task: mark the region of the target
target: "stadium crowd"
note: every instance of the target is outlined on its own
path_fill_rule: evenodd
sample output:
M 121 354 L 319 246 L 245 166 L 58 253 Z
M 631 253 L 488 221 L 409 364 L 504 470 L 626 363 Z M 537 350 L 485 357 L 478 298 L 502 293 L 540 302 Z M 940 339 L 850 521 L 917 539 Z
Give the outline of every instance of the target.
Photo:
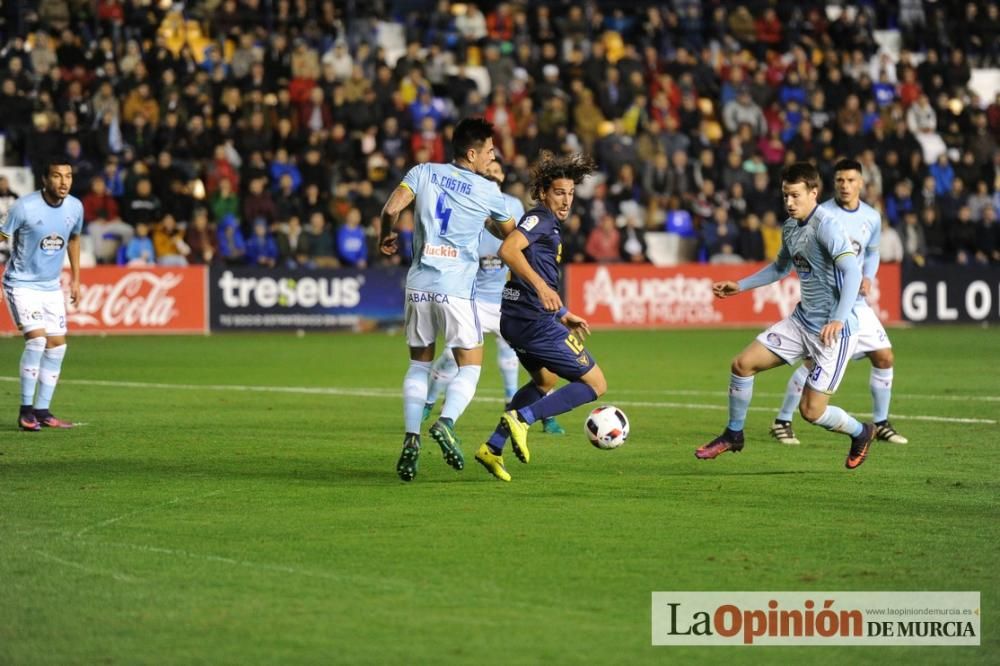
M 1000 67 L 1000 10 L 995 2 L 869 1 L 839 7 L 809 0 L 635 2 L 549 2 L 222 0 L 176 3 L 141 0 L 42 0 L 36 3 L 6 3 L 0 28 L 0 115 L 8 163 L 38 169 L 48 154 L 66 152 L 74 165 L 73 193 L 84 201 L 89 253 L 99 262 L 137 265 L 211 263 L 330 267 L 365 265 L 382 260 L 373 247 L 383 199 L 414 163 L 449 161 L 449 135 L 458 118 L 482 114 L 494 124 L 508 191 L 524 200 L 529 165 L 541 150 L 591 152 L 602 174 L 581 187 L 563 239 L 565 261 L 647 262 L 645 232 L 655 229 L 694 238 L 698 261 L 727 262 L 770 259 L 777 250 L 783 214 L 775 177 L 784 164 L 814 158 L 829 183 L 829 169 L 838 156 L 855 157 L 864 165 L 865 200 L 883 213 L 882 261 L 1000 263 L 1000 99 L 981 99 L 969 89 L 971 67 Z M 902 45 L 896 58 L 878 46 L 875 30 L 897 30 Z M 0 215 L 17 196 L 0 177 Z M 412 234 L 412 215 L 403 215 L 400 227 Z

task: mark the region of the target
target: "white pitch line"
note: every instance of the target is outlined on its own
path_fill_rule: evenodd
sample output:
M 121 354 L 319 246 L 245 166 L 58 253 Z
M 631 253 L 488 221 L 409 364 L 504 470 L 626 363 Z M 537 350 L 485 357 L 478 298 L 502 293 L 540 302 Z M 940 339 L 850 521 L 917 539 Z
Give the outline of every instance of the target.
M 907 399 L 920 399 L 954 401 L 985 402 L 1000 402 L 1000 396 L 988 395 L 946 395 L 902 393 L 893 393 L 894 398 Z M 615 393 L 636 394 L 650 394 L 718 397 L 727 395 L 727 391 L 690 390 L 653 389 L 620 389 Z M 785 393 L 761 392 L 755 391 L 753 395 L 763 397 L 783 397 Z
M 188 498 L 183 498 L 176 497 L 168 501 L 129 512 L 85 527 L 75 533 L 75 537 L 78 538 L 90 531 L 113 524 L 128 518 L 158 510 L 165 507 L 183 502 L 196 501 L 220 494 L 224 491 L 218 490 L 206 494 Z
M 92 574 L 109 576 L 118 581 L 132 583 L 140 580 L 128 575 L 113 571 L 109 571 L 88 567 L 78 563 L 58 557 L 47 552 L 35 549 L 26 549 L 33 553 L 51 561 Z
M 380 388 L 261 386 L 247 385 L 206 384 L 179 384 L 125 381 L 69 379 L 60 381 L 64 384 L 103 386 L 113 388 L 141 388 L 148 389 L 241 392 L 348 396 L 399 399 L 401 395 L 397 389 Z M 675 409 L 728 410 L 724 402 L 710 404 L 675 402 L 665 402 L 616 400 L 616 404 L 623 406 Z M 995 425 L 999 422 L 994 419 L 938 416 L 934 415 L 909 415 L 893 413 L 892 418 L 902 420 L 917 420 L 946 423 Z M 476 401 L 503 402 L 500 398 L 487 397 L 480 395 Z M 774 408 L 764 407 L 751 407 L 750 411 L 774 412 Z M 704 391 L 704 395 L 722 398 L 723 393 Z M 15 382 L 20 378 L 0 377 L 0 381 Z M 758 394 L 758 396 L 778 396 L 784 394 Z M 620 393 L 629 393 L 624 390 Z

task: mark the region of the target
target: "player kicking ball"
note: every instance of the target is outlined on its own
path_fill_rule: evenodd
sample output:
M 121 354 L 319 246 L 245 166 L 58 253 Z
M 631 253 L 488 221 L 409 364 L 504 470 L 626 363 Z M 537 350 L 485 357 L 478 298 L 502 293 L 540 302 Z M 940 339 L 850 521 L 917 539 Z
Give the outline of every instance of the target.
M 879 248 L 882 218 L 878 212 L 859 198 L 863 185 L 861 164 L 854 160 L 841 160 L 835 166 L 834 175 L 835 195 L 819 207 L 839 220 L 847 233 L 857 254 L 863 277 L 859 294 L 854 308 L 859 324 L 858 340 L 853 359 L 858 360 L 867 356 L 871 364 L 870 377 L 873 417 L 877 439 L 897 444 L 905 444 L 909 441 L 894 429 L 888 418 L 892 387 L 894 358 L 891 343 L 884 328 L 866 299 L 879 266 Z M 783 444 L 800 444 L 791 426 L 794 412 L 798 407 L 810 368 L 808 362 L 800 366 L 789 379 L 784 400 L 770 431 L 772 437 Z
M 532 172 L 531 194 L 538 204 L 526 213 L 500 247 L 498 254 L 513 274 L 503 290 L 500 323 L 501 334 L 513 348 L 532 379 L 517 391 L 494 432 L 476 453 L 476 460 L 498 479 L 509 482 L 512 478 L 505 467 L 502 454 L 507 438 L 511 439 L 515 455 L 523 464 L 531 461 L 527 440 L 529 426 L 539 420 L 558 415 L 595 400 L 607 390 L 604 374 L 582 342 L 590 330 L 586 320 L 568 311 L 563 305 L 557 291 L 559 284 L 558 264 L 561 258 L 561 224 L 570 214 L 576 185 L 596 169 L 591 159 L 578 155 L 557 158 L 544 152 Z M 569 383 L 553 391 L 556 376 L 566 379 Z
M 0 226 L 0 234 L 11 239 L 11 253 L 3 278 L 4 293 L 13 320 L 24 337 L 25 346 L 20 363 L 21 403 L 17 426 L 23 431 L 36 432 L 44 428 L 72 428 L 74 423 L 55 417 L 49 410 L 67 348 L 65 299 L 60 283 L 62 268 L 67 251 L 71 269 L 70 302 L 76 304 L 80 295 L 80 235 L 83 224 L 83 207 L 80 200 L 69 194 L 73 179 L 72 167 L 65 157 L 53 157 L 45 166 L 42 179 L 42 189 L 17 200 Z
M 724 433 L 694 451 L 698 459 L 712 459 L 728 451 L 739 452 L 744 448 L 744 422 L 751 401 L 755 374 L 786 363 L 791 364 L 810 357 L 814 366 L 807 379 L 799 409 L 802 416 L 811 423 L 848 436 L 852 440 L 844 466 L 854 470 L 866 460 L 876 430 L 872 424 L 863 424 L 840 408 L 829 404 L 830 396 L 836 391 L 856 347 L 858 323 L 853 307 L 863 278 L 850 239 L 838 220 L 817 205 L 821 176 L 812 164 L 801 162 L 787 166 L 782 173 L 782 194 L 789 217 L 783 226 L 781 247 L 773 264 L 738 282 L 722 281 L 712 285 L 715 296 L 724 298 L 778 281 L 795 268 L 801 283 L 801 299 L 790 316 L 767 329 L 737 356 L 732 363 L 729 390 L 729 421 Z
M 475 306 L 483 333 L 495 335 L 497 347 L 497 362 L 502 375 L 505 395 L 505 403 L 509 404 L 518 389 L 519 362 L 515 352 L 500 334 L 500 317 L 502 294 L 507 278 L 508 268 L 498 256 L 501 240 L 490 233 L 483 233 L 479 243 L 479 269 L 476 276 L 475 291 Z M 423 413 L 423 422 L 428 419 L 441 392 L 445 391 L 458 372 L 458 368 L 452 350 L 446 347 L 432 365 L 427 398 Z M 524 214 L 524 209 L 519 199 L 505 192 L 503 196 L 514 220 L 520 220 Z M 505 177 L 500 161 L 495 161 L 487 167 L 486 177 L 501 186 Z M 553 416 L 543 420 L 543 433 L 562 435 L 565 431 Z M 557 378 L 551 377 L 551 383 L 555 382 Z

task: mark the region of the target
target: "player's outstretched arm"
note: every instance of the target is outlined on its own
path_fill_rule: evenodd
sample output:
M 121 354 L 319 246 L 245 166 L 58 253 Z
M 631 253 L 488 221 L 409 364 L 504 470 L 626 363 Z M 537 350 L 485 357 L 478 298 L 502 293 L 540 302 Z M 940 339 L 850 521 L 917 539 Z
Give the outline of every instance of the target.
M 395 225 L 400 214 L 414 199 L 414 192 L 408 187 L 400 184 L 390 196 L 383 208 L 380 217 L 380 227 L 379 231 L 380 239 L 379 246 L 382 253 L 388 256 L 394 255 L 398 250 L 396 239 Z
M 735 283 L 729 282 L 725 282 L 715 283 L 718 285 L 735 284 L 736 288 L 734 291 L 729 290 L 723 295 L 718 292 L 713 284 L 713 289 L 718 297 L 723 298 L 738 293 L 750 290 L 776 282 L 788 275 L 791 269 L 791 261 L 780 263 L 781 257 L 779 254 L 779 259 L 753 274 Z
M 548 286 L 528 262 L 523 253 L 529 244 L 527 237 L 516 229 L 506 237 L 498 252 L 501 259 L 514 274 L 529 284 L 537 294 L 544 308 L 550 312 L 557 312 L 562 306 L 562 302 L 557 292 Z
M 733 281 L 720 281 L 713 283 L 713 293 L 717 298 L 724 299 L 730 296 L 738 294 L 740 291 L 738 284 Z

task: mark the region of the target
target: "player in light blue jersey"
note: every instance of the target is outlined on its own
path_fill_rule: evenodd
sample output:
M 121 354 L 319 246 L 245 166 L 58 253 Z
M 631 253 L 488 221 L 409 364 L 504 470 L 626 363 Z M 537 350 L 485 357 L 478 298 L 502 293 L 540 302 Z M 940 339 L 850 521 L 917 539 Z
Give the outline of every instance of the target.
M 904 445 L 908 440 L 896 431 L 888 419 L 893 373 L 894 356 L 888 336 L 878 317 L 866 300 L 879 266 L 879 248 L 881 229 L 881 215 L 873 208 L 859 199 L 863 184 L 861 163 L 846 159 L 838 162 L 834 169 L 835 196 L 820 207 L 841 222 L 850 239 L 863 275 L 861 287 L 854 309 L 858 319 L 858 341 L 854 356 L 855 361 L 866 356 L 871 361 L 870 384 L 873 406 L 873 418 L 877 439 Z M 783 444 L 800 444 L 790 424 L 798 406 L 810 369 L 807 361 L 801 365 L 788 381 L 784 400 L 770 431 L 772 437 Z
M 67 251 L 71 269 L 70 302 L 77 303 L 80 293 L 80 235 L 83 224 L 83 207 L 80 200 L 69 194 L 73 179 L 72 167 L 66 157 L 57 157 L 49 160 L 43 171 L 42 189 L 17 200 L 0 226 L 0 233 L 10 239 L 11 255 L 3 276 L 4 293 L 12 318 L 26 340 L 20 363 L 21 404 L 17 426 L 23 431 L 35 432 L 44 428 L 71 428 L 73 423 L 54 417 L 49 409 L 67 348 L 65 298 L 61 285 L 62 267 Z
M 497 360 L 503 379 L 506 404 L 511 401 L 518 389 L 519 362 L 515 352 L 500 334 L 500 313 L 503 289 L 508 277 L 508 268 L 497 255 L 502 241 L 489 233 L 482 233 L 479 246 L 479 269 L 477 273 L 475 304 L 483 332 L 495 335 L 497 347 Z M 445 390 L 455 376 L 458 369 L 451 349 L 446 347 L 432 365 L 427 398 L 423 414 L 423 421 L 429 417 L 441 391 Z M 524 215 L 523 205 L 519 199 L 509 194 L 503 194 L 513 219 L 520 220 Z M 487 177 L 501 187 L 506 176 L 499 161 L 495 161 L 487 168 Z M 554 416 L 543 419 L 543 431 L 550 434 L 566 434 Z
M 863 277 L 849 238 L 838 220 L 817 205 L 821 179 L 813 164 L 799 162 L 786 167 L 782 174 L 782 193 L 789 218 L 782 227 L 782 244 L 774 263 L 739 282 L 723 281 L 713 284 L 714 295 L 723 298 L 778 281 L 795 268 L 801 284 L 801 300 L 791 315 L 762 333 L 733 360 L 729 388 L 729 423 L 722 434 L 696 450 L 695 455 L 701 459 L 712 459 L 727 451 L 739 452 L 744 448 L 743 427 L 752 396 L 754 376 L 759 372 L 807 358 L 812 360 L 813 368 L 808 377 L 799 408 L 803 418 L 813 424 L 850 436 L 851 443 L 845 466 L 852 470 L 864 462 L 875 434 L 874 425 L 860 422 L 838 407 L 829 405 L 830 396 L 836 391 L 857 342 L 857 317 L 853 309 Z
M 393 255 L 398 249 L 394 226 L 402 210 L 415 201 L 415 227 L 413 239 L 413 260 L 406 279 L 405 327 L 411 360 L 403 384 L 405 436 L 396 471 L 402 480 L 411 481 L 416 475 L 420 444 L 420 427 L 437 336 L 442 334 L 445 346 L 452 349 L 459 370 L 447 389 L 441 416 L 430 428 L 430 434 L 439 445 L 448 464 L 458 471 L 464 468 L 464 458 L 453 425 L 473 398 L 481 370 L 483 334 L 475 306 L 475 286 L 479 263 L 479 241 L 485 225 L 494 233 L 505 237 L 516 224 L 497 185 L 483 176 L 494 159 L 493 125 L 480 118 L 468 118 L 457 123 L 452 137 L 453 164 L 422 164 L 412 168 L 387 201 L 381 214 L 382 253 Z

